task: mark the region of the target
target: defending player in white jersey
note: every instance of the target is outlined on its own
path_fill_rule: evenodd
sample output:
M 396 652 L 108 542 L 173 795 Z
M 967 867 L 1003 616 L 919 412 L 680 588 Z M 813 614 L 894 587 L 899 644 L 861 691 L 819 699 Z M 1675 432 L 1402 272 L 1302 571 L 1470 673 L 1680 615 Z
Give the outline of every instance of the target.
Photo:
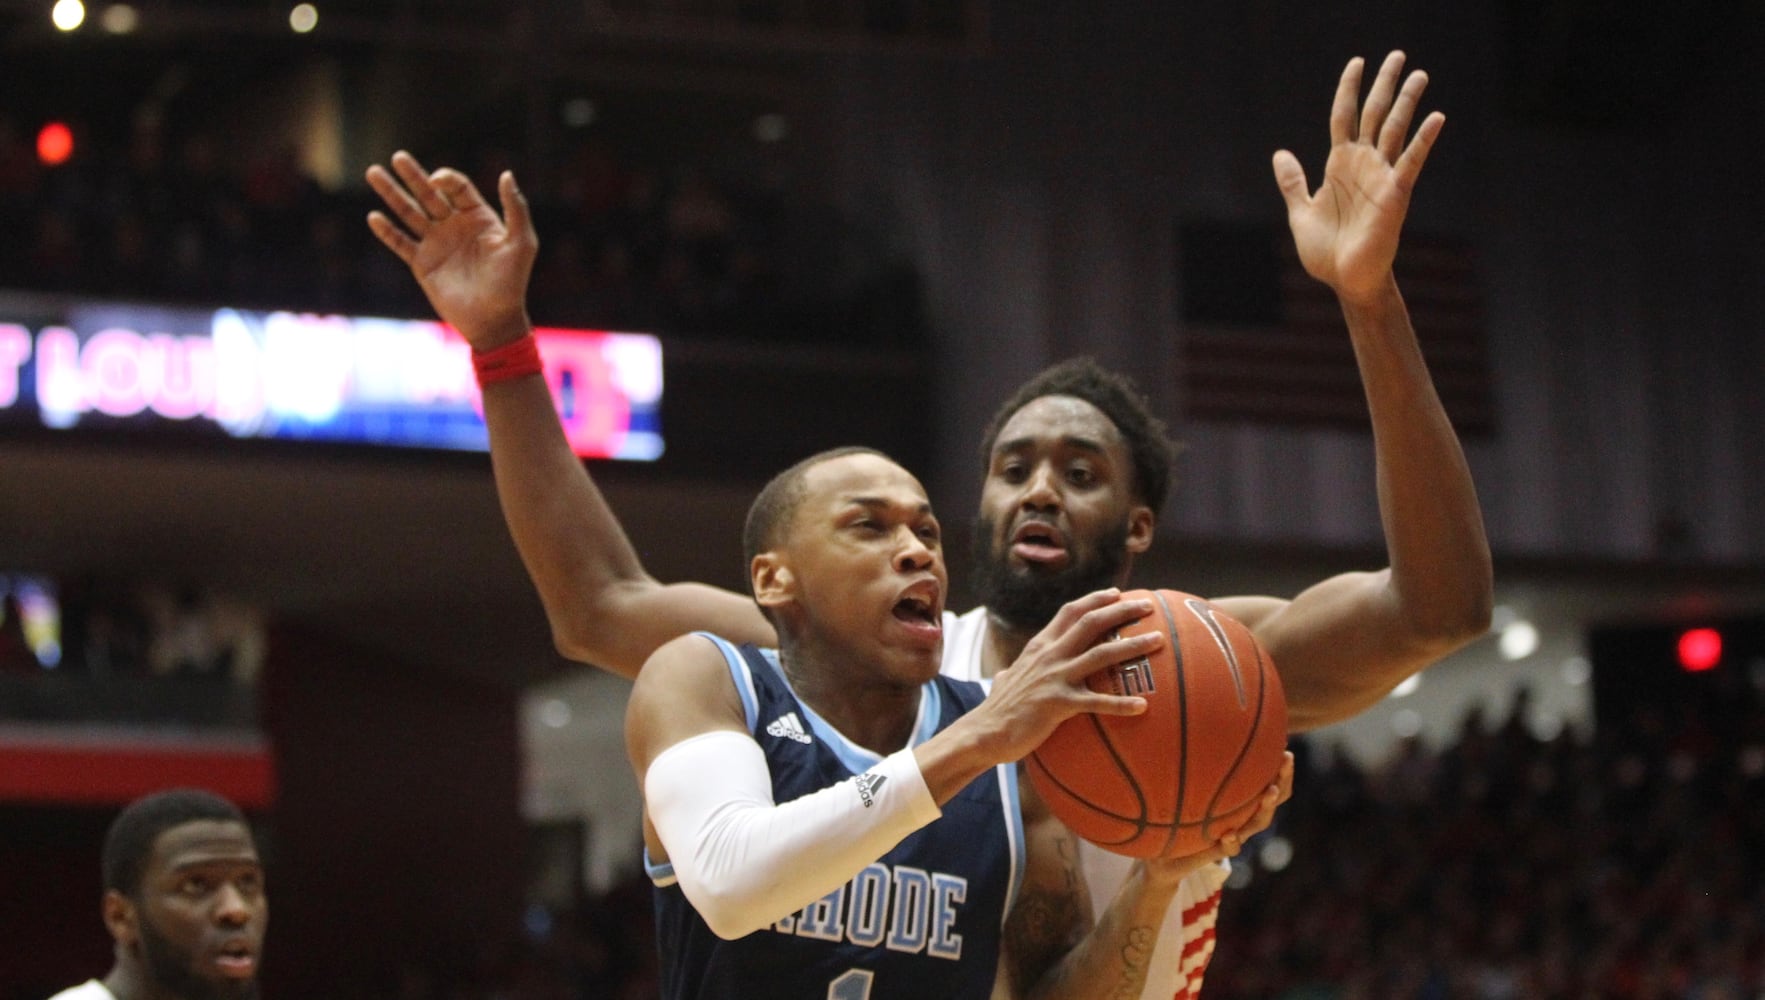
M 1350 60 L 1340 79 L 1330 117 L 1332 148 L 1315 195 L 1292 153 L 1275 153 L 1274 168 L 1301 263 L 1338 295 L 1367 396 L 1388 567 L 1331 576 L 1289 599 L 1271 596 L 1215 597 L 1214 603 L 1252 628 L 1278 667 L 1296 732 L 1346 718 L 1373 704 L 1404 679 L 1485 633 L 1492 603 L 1492 567 L 1479 506 L 1462 449 L 1432 383 L 1391 269 L 1411 192 L 1445 117 L 1433 112 L 1409 133 L 1427 77 L 1416 71 L 1403 78 L 1403 55 L 1391 53 L 1362 103 L 1362 60 Z M 1171 444 L 1127 379 L 1078 363 L 1046 371 L 1004 406 L 984 442 L 987 469 L 981 504 L 978 591 L 986 601 L 973 662 L 982 677 L 1002 669 L 1070 596 L 1129 578 L 1134 557 L 1149 548 L 1168 488 Z M 693 583 L 662 584 L 648 574 L 612 511 L 567 443 L 543 378 L 495 378 L 483 394 L 498 492 L 511 532 L 545 606 L 561 653 L 630 677 L 662 643 L 698 628 L 761 646 L 776 645 L 776 634 L 749 597 Z M 503 218 L 457 170 L 427 171 L 401 152 L 388 171 L 371 167 L 368 178 L 402 225 L 374 212 L 371 228 L 411 269 L 440 317 L 461 331 L 481 356 L 520 350 L 531 332 L 524 301 L 537 243 L 525 202 L 509 173 L 499 179 Z M 1179 942 L 1168 929 L 1145 960 L 1164 967 L 1156 978 L 1193 994 L 1212 938 L 1191 921 Z M 1190 895 L 1199 915 L 1213 894 L 1203 885 Z M 1164 926 L 1182 925 L 1181 909 Z

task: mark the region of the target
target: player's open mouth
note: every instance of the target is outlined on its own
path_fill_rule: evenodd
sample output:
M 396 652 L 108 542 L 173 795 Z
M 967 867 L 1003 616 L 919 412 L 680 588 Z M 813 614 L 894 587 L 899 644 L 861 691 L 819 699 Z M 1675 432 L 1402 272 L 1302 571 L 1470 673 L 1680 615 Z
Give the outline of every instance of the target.
M 1055 525 L 1039 520 L 1030 520 L 1019 525 L 1011 537 L 1011 552 L 1023 561 L 1040 564 L 1063 561 L 1067 556 L 1067 546 L 1064 534 Z
M 892 610 L 893 616 L 898 620 L 918 630 L 932 630 L 941 631 L 941 587 L 937 582 L 927 579 L 910 587 L 900 595 Z
M 894 605 L 893 613 L 896 618 L 912 623 L 938 624 L 939 616 L 932 602 L 920 596 L 909 596 L 903 598 Z
M 257 958 L 250 944 L 242 940 L 226 942 L 213 953 L 213 963 L 222 975 L 231 978 L 249 978 L 255 974 L 257 965 Z

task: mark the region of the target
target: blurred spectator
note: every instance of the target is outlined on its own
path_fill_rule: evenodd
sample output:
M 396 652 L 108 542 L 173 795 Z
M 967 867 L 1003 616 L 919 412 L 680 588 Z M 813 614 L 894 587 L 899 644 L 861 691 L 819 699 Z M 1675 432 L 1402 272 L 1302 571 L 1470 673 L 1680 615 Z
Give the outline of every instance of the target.
M 28 674 L 40 671 L 40 664 L 25 634 L 22 609 L 16 596 L 8 589 L 0 599 L 0 674 L 11 673 Z

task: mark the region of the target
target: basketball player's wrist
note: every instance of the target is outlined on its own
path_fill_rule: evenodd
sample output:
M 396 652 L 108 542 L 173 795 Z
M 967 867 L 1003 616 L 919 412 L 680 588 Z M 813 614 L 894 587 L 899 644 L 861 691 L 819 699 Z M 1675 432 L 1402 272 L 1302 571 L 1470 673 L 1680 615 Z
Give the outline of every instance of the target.
M 461 329 L 461 333 L 468 342 L 474 355 L 490 353 L 531 336 L 534 330 L 524 308 L 498 317 L 481 325 L 474 325 L 471 330 Z
M 1219 863 L 1212 848 L 1205 852 L 1181 857 L 1141 859 L 1135 866 L 1135 875 L 1142 883 L 1149 902 L 1162 908 L 1172 898 L 1183 881 L 1206 865 Z
M 500 383 L 543 372 L 543 363 L 537 347 L 537 341 L 530 329 L 523 324 L 522 335 L 509 340 L 496 347 L 484 349 L 474 348 L 471 355 L 475 378 L 481 389 Z
M 982 711 L 978 709 L 911 750 L 923 781 L 933 800 L 940 805 L 947 802 L 959 791 L 990 768 L 1014 759 L 1001 754 L 1004 741 L 991 736 L 979 717 Z
M 1381 278 L 1357 288 L 1335 287 L 1339 305 L 1348 320 L 1378 317 L 1387 314 L 1392 307 L 1402 308 L 1402 296 L 1393 273 L 1388 269 Z

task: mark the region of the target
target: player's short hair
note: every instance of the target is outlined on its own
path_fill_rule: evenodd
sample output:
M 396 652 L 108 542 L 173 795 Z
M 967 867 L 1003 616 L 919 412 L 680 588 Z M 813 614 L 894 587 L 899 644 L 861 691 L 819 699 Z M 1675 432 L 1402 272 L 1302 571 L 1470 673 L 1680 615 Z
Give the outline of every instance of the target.
M 1168 495 L 1177 448 L 1164 422 L 1154 415 L 1145 396 L 1132 379 L 1126 375 L 1103 368 L 1091 357 L 1079 356 L 1051 365 L 1020 386 L 999 408 L 983 433 L 981 453 L 984 470 L 990 466 L 999 434 L 1011 417 L 1032 401 L 1049 396 L 1069 396 L 1085 401 L 1100 410 L 1117 428 L 1129 450 L 1134 470 L 1133 485 L 1138 499 L 1158 514 Z
M 208 820 L 237 822 L 250 828 L 240 809 L 223 797 L 202 789 L 178 788 L 150 794 L 128 805 L 111 823 L 105 838 L 102 854 L 103 887 L 133 898 L 137 895 L 157 838 L 166 831 L 189 822 Z
M 778 545 L 786 528 L 806 494 L 804 480 L 809 469 L 824 462 L 849 455 L 866 454 L 893 461 L 888 455 L 875 449 L 861 446 L 843 446 L 822 451 L 803 459 L 776 475 L 763 487 L 750 506 L 744 525 L 743 538 L 744 573 L 749 571 L 757 555 Z

